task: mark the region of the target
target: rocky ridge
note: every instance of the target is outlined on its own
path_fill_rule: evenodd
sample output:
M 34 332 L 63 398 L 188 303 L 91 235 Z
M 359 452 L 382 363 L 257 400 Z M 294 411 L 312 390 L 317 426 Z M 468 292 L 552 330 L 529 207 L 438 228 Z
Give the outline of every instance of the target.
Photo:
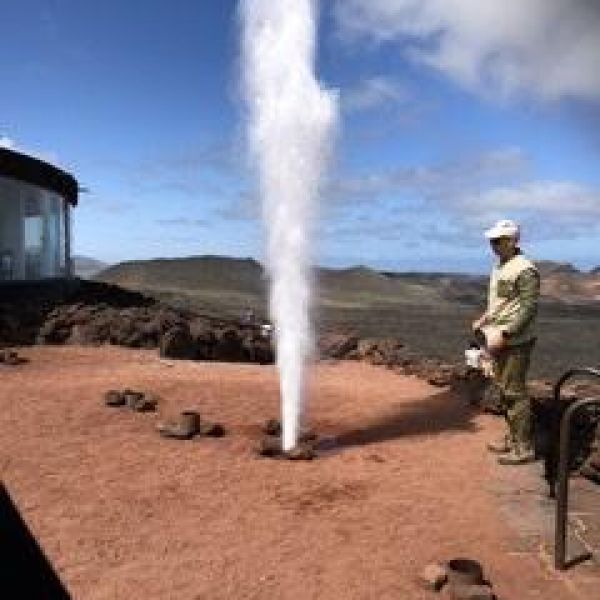
M 82 280 L 65 284 L 11 288 L 0 301 L 0 347 L 40 344 L 70 344 L 91 345 L 112 344 L 135 348 L 159 348 L 161 355 L 170 358 L 268 363 L 274 361 L 270 341 L 262 336 L 259 324 L 242 325 L 238 322 L 216 319 L 173 308 L 138 293 L 105 283 Z

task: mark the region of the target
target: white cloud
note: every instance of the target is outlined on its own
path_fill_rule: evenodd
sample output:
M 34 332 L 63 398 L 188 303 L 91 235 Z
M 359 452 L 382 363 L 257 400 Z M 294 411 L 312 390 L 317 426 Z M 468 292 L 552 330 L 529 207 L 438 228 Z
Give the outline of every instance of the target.
M 1 137 L 0 135 L 0 148 L 11 149 L 15 149 L 15 141 L 10 138 L 6 136 L 2 135 Z
M 550 214 L 567 215 L 579 218 L 600 218 L 600 193 L 576 183 L 565 181 L 540 181 L 536 182 L 530 182 L 518 187 L 502 187 L 489 190 L 484 193 L 477 199 L 470 198 L 480 204 L 483 211 L 488 207 L 493 207 L 497 210 L 512 211 L 544 211 Z
M 467 221 L 480 225 L 489 224 L 497 219 L 509 216 L 521 221 L 530 238 L 541 240 L 547 239 L 562 240 L 588 235 L 598 231 L 600 220 L 600 190 L 569 181 L 530 181 L 517 186 L 491 188 L 477 195 L 468 195 L 454 200 L 452 209 L 465 216 Z
M 340 177 L 330 182 L 327 191 L 328 199 L 345 204 L 350 201 L 356 203 L 369 202 L 384 197 L 407 192 L 426 198 L 454 198 L 486 188 L 498 186 L 508 181 L 512 183 L 521 180 L 527 172 L 528 159 L 520 149 L 515 147 L 508 147 L 457 159 L 452 162 L 429 166 L 400 167 L 377 173 L 370 173 L 364 176 Z
M 405 103 L 410 100 L 411 95 L 405 85 L 400 81 L 381 76 L 377 76 L 363 81 L 355 87 L 342 92 L 341 97 L 341 101 L 342 107 L 345 111 L 350 112 L 370 110 L 388 105 L 392 105 L 396 106 Z
M 600 3 L 595 0 L 368 0 L 337 0 L 336 17 L 343 35 L 348 39 L 367 38 L 380 42 L 396 42 L 407 57 L 413 61 L 436 69 L 462 85 L 486 95 L 498 94 L 507 97 L 524 93 L 548 100 L 570 97 L 600 100 Z
M 341 230 L 345 236 L 361 234 L 379 240 L 389 239 L 389 220 L 411 218 L 415 224 L 404 232 L 416 238 L 435 240 L 447 244 L 468 246 L 481 243 L 481 232 L 499 218 L 513 218 L 522 223 L 527 238 L 538 240 L 564 240 L 593 234 L 600 229 L 600 190 L 571 181 L 533 180 L 530 176 L 527 157 L 517 148 L 507 148 L 488 152 L 447 163 L 409 168 L 403 167 L 361 177 L 339 178 L 330 184 L 329 195 L 334 207 L 333 220 L 353 220 L 353 227 Z M 377 224 L 377 217 L 366 218 L 355 214 L 356 209 L 364 212 L 366 208 L 373 211 L 373 215 L 386 214 L 386 221 Z

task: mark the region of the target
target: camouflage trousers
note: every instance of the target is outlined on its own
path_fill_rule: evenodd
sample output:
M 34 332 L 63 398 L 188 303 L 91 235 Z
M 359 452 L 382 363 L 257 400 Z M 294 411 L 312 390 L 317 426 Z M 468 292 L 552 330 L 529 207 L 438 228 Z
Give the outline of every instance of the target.
M 494 381 L 501 393 L 501 402 L 508 428 L 508 434 L 513 445 L 522 450 L 528 450 L 532 448 L 532 416 L 531 403 L 527 393 L 526 381 L 530 363 L 531 355 L 535 340 L 524 344 L 507 348 L 495 359 L 494 368 Z

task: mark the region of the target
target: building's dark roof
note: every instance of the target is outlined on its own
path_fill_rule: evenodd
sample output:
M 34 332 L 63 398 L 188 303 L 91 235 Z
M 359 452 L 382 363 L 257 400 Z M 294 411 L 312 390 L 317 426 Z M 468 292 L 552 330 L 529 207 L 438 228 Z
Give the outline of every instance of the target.
M 0 176 L 6 177 L 32 184 L 57 193 L 64 197 L 73 206 L 77 205 L 78 195 L 78 183 L 74 177 L 62 170 L 39 159 L 5 148 L 0 148 Z

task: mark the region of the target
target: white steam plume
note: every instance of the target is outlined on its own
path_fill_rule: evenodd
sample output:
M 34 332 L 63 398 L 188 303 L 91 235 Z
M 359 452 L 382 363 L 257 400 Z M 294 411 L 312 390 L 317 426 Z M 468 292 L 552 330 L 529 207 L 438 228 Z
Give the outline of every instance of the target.
M 314 75 L 317 3 L 312 0 L 241 0 L 244 93 L 249 111 L 249 136 L 252 154 L 256 160 L 263 203 L 263 216 L 268 234 L 267 267 L 270 278 L 270 308 L 275 330 L 282 407 L 283 449 L 288 451 L 296 444 L 300 417 L 302 412 L 306 364 L 312 350 L 312 335 L 310 319 L 311 289 L 311 235 L 322 168 L 327 158 L 331 138 L 337 119 L 337 98 L 333 92 L 322 90 Z

